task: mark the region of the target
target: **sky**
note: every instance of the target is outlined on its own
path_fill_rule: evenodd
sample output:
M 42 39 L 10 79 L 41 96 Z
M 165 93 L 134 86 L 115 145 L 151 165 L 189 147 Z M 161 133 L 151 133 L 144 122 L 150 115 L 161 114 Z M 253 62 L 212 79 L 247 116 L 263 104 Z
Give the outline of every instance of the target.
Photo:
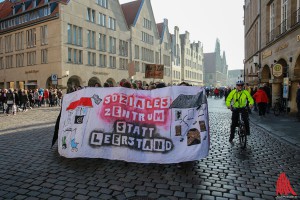
M 190 33 L 190 38 L 191 42 L 196 41 L 194 42 L 200 41 L 203 45 L 204 53 L 214 52 L 216 40 L 219 37 L 221 50 L 221 56 L 224 50 L 225 51 L 227 64 L 229 69 L 243 69 L 244 51 L 244 39 L 243 10 L 244 0 L 162 0 L 151 0 L 153 10 L 156 23 L 162 23 L 164 18 L 168 19 L 169 29 L 170 33 L 174 34 L 174 26 L 178 26 L 181 35 L 187 31 Z M 129 2 L 134 0 L 119 0 L 120 4 Z

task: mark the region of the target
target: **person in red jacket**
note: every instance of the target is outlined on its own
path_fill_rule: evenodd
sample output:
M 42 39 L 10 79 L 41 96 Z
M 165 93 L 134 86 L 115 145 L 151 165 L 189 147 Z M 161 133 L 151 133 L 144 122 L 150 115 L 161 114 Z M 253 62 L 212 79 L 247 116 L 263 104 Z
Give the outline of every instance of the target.
M 259 116 L 265 116 L 267 106 L 268 102 L 268 97 L 266 93 L 263 89 L 263 86 L 261 85 L 258 90 L 253 96 L 253 97 L 255 100 L 255 101 L 258 105 L 259 112 Z

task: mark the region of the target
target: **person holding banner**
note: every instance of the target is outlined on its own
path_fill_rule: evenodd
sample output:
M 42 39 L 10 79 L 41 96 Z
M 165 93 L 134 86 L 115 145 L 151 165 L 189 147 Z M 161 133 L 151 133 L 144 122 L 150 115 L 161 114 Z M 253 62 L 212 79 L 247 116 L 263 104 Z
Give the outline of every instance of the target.
M 245 123 L 245 124 L 247 135 L 250 135 L 249 116 L 248 117 L 247 101 L 249 102 L 249 106 L 251 110 L 253 107 L 254 101 L 249 92 L 248 91 L 243 89 L 244 83 L 241 79 L 236 82 L 236 89 L 232 90 L 229 94 L 226 100 L 226 105 L 228 109 L 232 109 L 233 107 L 232 114 L 231 132 L 229 140 L 230 144 L 233 141 L 235 132 L 235 128 L 238 126 L 238 122 L 239 112 L 240 110 L 242 113 L 242 117 Z M 231 104 L 233 100 L 233 104 L 231 106 Z

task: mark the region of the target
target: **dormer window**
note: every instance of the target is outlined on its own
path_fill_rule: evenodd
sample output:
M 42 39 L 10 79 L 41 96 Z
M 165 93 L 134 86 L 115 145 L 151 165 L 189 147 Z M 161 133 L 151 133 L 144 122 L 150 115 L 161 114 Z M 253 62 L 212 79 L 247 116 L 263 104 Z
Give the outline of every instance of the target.
M 36 6 L 36 0 L 33 0 L 33 8 L 37 7 Z
M 12 11 L 13 9 L 13 15 L 17 14 L 16 13 L 16 10 L 14 5 Z
M 50 1 L 49 0 L 45 0 L 44 3 L 45 4 L 46 4 Z
M 22 6 L 22 12 L 24 12 L 26 7 L 25 8 L 25 3 L 23 3 Z

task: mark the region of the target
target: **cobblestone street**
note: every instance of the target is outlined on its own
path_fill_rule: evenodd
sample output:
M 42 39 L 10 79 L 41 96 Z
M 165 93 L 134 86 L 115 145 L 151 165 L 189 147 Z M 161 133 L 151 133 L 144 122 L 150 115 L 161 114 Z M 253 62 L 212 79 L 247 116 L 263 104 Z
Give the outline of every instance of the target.
M 251 133 L 246 150 L 242 150 L 236 137 L 232 146 L 228 141 L 231 118 L 231 112 L 225 108 L 224 100 L 209 99 L 211 147 L 208 157 L 199 161 L 183 164 L 183 168 L 178 168 L 176 164 L 170 165 L 128 163 L 121 161 L 116 161 L 100 159 L 67 159 L 58 155 L 57 144 L 51 149 L 51 145 L 55 121 L 60 108 L 41 108 L 37 110 L 30 110 L 25 113 L 19 113 L 15 116 L 6 116 L 0 113 L 0 199 L 125 199 L 237 199 L 241 200 L 254 199 L 276 199 L 276 183 L 279 176 L 282 172 L 286 174 L 294 191 L 300 196 L 300 150 L 273 137 L 267 132 L 251 123 Z

